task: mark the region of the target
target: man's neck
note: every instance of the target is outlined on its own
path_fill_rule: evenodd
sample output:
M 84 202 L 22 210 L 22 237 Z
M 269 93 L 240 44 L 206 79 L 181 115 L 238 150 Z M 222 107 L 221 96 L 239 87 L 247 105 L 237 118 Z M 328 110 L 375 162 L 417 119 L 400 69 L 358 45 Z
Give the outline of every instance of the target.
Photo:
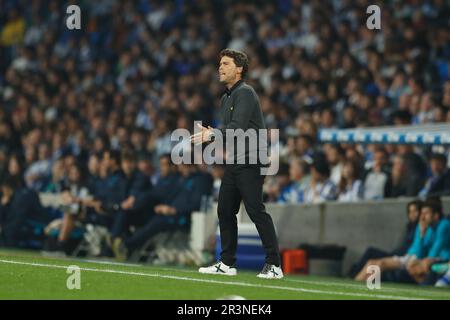
M 112 168 L 111 169 L 110 174 L 114 174 L 118 172 L 119 170 L 120 172 L 120 168 L 118 167 L 114 167 Z
M 226 86 L 229 90 L 240 80 L 242 80 L 238 78 L 236 79 L 232 82 L 228 83 Z
M 133 176 L 135 170 L 133 170 L 126 172 L 124 170 L 125 175 L 129 178 Z

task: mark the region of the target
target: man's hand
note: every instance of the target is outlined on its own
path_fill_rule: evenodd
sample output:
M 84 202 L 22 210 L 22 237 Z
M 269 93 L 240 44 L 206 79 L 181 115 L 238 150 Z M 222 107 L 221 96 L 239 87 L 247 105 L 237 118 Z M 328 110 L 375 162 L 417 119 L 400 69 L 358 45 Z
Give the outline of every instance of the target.
M 428 274 L 432 264 L 438 260 L 435 258 L 425 258 L 423 259 L 419 259 L 408 262 L 407 266 L 407 270 L 410 276 L 415 279 L 416 282 L 420 283 L 424 281 L 427 275 Z
M 90 207 L 94 207 L 94 204 L 96 200 L 92 198 L 83 198 L 85 199 L 81 199 L 80 201 L 83 206 Z
M 69 191 L 64 191 L 63 193 L 62 191 L 61 197 L 64 204 L 70 204 L 74 202 L 74 198 L 70 193 Z
M 93 201 L 92 206 L 96 212 L 100 214 L 104 214 L 105 212 L 102 208 L 102 203 L 99 201 Z
M 1 205 L 5 206 L 6 205 L 8 204 L 12 196 L 12 193 L 6 192 L 5 191 L 2 195 L 1 201 Z
M 209 128 L 204 127 L 198 123 L 197 125 L 200 129 L 201 131 L 193 135 L 192 134 L 190 138 L 192 143 L 196 145 L 197 145 L 201 144 L 210 140 L 212 135 L 213 135 L 213 128 L 209 126 L 207 127 Z
M 129 196 L 128 198 L 124 200 L 121 204 L 121 208 L 125 210 L 129 210 L 133 208 L 135 203 L 135 197 L 133 196 Z
M 427 272 L 428 271 L 430 270 L 432 265 L 436 262 L 440 260 L 437 258 L 425 258 L 424 261 L 424 268 Z
M 173 207 L 167 205 L 162 204 L 155 206 L 155 208 L 154 209 L 155 213 L 168 216 L 177 214 L 176 213 L 176 209 Z

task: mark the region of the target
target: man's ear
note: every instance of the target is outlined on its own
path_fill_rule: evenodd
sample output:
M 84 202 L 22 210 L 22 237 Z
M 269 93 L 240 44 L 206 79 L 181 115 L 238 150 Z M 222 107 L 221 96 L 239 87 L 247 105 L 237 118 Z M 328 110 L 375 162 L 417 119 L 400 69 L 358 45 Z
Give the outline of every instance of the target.
M 240 74 L 241 78 L 242 78 L 243 67 L 241 66 L 242 67 L 237 67 L 237 69 Z

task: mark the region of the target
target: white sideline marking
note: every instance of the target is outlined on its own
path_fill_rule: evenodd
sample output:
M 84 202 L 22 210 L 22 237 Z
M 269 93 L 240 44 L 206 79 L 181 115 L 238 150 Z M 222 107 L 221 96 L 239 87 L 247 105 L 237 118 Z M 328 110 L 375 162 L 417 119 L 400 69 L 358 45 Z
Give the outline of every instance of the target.
M 83 267 L 79 270 L 98 272 L 121 274 L 169 279 L 218 284 L 225 285 L 232 285 L 248 287 L 263 288 L 309 293 L 332 295 L 350 296 L 354 296 L 372 298 L 388 299 L 411 300 L 419 300 L 424 298 L 419 298 L 396 296 L 373 294 L 355 293 L 351 293 L 332 291 L 327 291 L 311 289 L 307 289 L 287 287 L 272 285 L 261 285 L 242 282 L 223 281 L 175 276 L 164 275 L 153 273 L 146 273 L 105 269 L 87 268 Z M 13 261 L 0 259 L 0 263 L 5 263 L 21 265 L 26 265 L 39 267 L 66 269 L 67 266 L 48 264 Z
M 333 281 L 335 282 L 329 281 L 325 282 L 321 281 L 308 280 L 290 279 L 284 278 L 283 281 L 296 283 L 300 283 L 312 285 L 327 286 L 339 286 L 350 289 L 353 288 L 363 290 L 370 290 L 364 285 L 364 281 L 359 284 L 344 283 Z M 441 291 L 433 291 L 432 288 L 421 288 L 421 290 L 415 290 L 407 288 L 397 288 L 387 287 L 384 285 L 381 291 L 402 292 L 406 292 L 411 293 L 412 291 L 417 294 L 422 295 L 433 297 L 437 295 L 440 297 L 445 293 Z M 158 266 L 153 266 L 160 270 L 174 272 L 180 272 L 187 273 L 198 274 L 198 270 L 190 270 Z M 102 262 L 102 264 L 108 265 L 106 264 L 116 265 L 136 267 L 146 267 L 146 264 L 123 263 L 109 262 Z M 86 262 L 98 263 L 98 260 L 81 260 Z
M 316 285 L 327 286 L 339 286 L 347 288 L 364 289 L 368 290 L 363 281 L 361 284 L 352 284 L 336 282 L 324 282 L 309 280 L 286 279 L 283 281 Z M 413 292 L 422 295 L 430 296 L 430 297 L 438 295 L 441 297 L 446 293 L 442 291 L 434 291 L 430 288 L 420 288 L 424 290 L 417 290 L 405 288 L 398 288 L 388 287 L 384 284 L 381 291 L 388 291 L 397 292 L 402 291 L 410 293 Z
M 101 260 L 82 259 L 80 260 L 76 260 L 78 261 L 92 263 L 96 263 L 104 265 L 122 266 L 137 267 L 145 267 L 145 265 L 141 264 L 130 263 L 124 262 L 107 261 Z

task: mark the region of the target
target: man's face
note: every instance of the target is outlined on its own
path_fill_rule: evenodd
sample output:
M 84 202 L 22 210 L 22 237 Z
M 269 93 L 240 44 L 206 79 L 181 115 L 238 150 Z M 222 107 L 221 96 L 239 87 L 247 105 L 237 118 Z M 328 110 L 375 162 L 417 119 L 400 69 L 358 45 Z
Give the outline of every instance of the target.
M 242 67 L 237 67 L 235 63 L 233 58 L 227 56 L 223 56 L 220 61 L 219 66 L 219 78 L 220 82 L 224 84 L 228 84 L 236 82 L 238 78 L 242 71 Z
M 397 157 L 394 158 L 393 162 L 392 171 L 398 174 L 402 174 L 403 173 L 405 168 L 403 159 L 397 156 Z
M 431 224 L 433 216 L 432 209 L 429 207 L 423 207 L 421 210 L 420 221 L 427 224 Z
M 102 170 L 105 170 L 103 171 L 108 172 L 110 169 L 110 163 L 112 162 L 110 156 L 111 155 L 107 152 L 106 151 L 103 155 L 103 157 L 100 165 L 101 165 Z
M 136 163 L 132 160 L 128 159 L 124 159 L 121 164 L 122 169 L 125 173 L 125 174 L 129 175 L 130 174 L 134 171 L 136 167 Z
M 419 214 L 419 209 L 418 211 L 417 205 L 413 204 L 408 207 L 408 220 L 411 222 L 416 222 L 418 218 Z
M 299 162 L 298 161 L 294 161 L 290 164 L 289 171 L 289 176 L 291 181 L 296 181 L 300 180 L 303 176 L 304 174 L 301 166 Z
M 191 169 L 192 165 L 184 164 L 180 164 L 178 168 L 180 173 L 183 177 L 187 177 L 191 173 Z
M 38 156 L 40 160 L 46 160 L 49 156 L 49 149 L 47 145 L 45 144 L 41 144 L 39 147 L 38 151 Z
M 434 175 L 438 175 L 445 171 L 445 163 L 441 162 L 441 161 L 436 159 L 432 159 L 430 163 L 431 170 L 433 174 Z
M 69 171 L 69 179 L 72 183 L 76 183 L 79 182 L 80 178 L 80 172 L 78 168 L 74 166 L 72 166 Z
M 165 157 L 160 159 L 160 175 L 164 177 L 169 175 L 171 171 L 171 169 L 170 160 L 167 158 Z
M 408 153 L 412 152 L 413 150 L 411 146 L 409 145 L 398 145 L 397 148 L 397 153 L 401 155 L 406 155 Z
M 301 137 L 295 142 L 297 142 L 296 144 L 298 152 L 303 155 L 304 154 L 309 150 L 310 146 L 308 140 L 302 137 Z
M 319 182 L 321 180 L 321 176 L 317 170 L 313 167 L 312 166 L 310 173 L 311 171 L 311 179 L 316 182 Z
M 0 189 L 0 192 L 4 195 L 11 195 L 13 193 L 13 189 L 10 187 L 6 185 L 2 185 Z
M 334 165 L 338 163 L 339 161 L 339 155 L 336 149 L 330 146 L 328 146 L 325 153 L 327 160 L 331 165 Z
M 348 179 L 351 179 L 355 177 L 355 174 L 353 166 L 351 163 L 345 163 L 343 167 L 342 168 L 342 176 Z
M 147 175 L 151 175 L 152 169 L 152 167 L 150 161 L 146 159 L 142 159 L 138 162 L 137 167 L 138 165 L 138 170 Z
M 288 173 L 283 175 L 278 175 L 276 176 L 276 180 L 281 189 L 282 188 L 287 185 L 288 185 L 290 181 Z
M 91 174 L 97 174 L 99 169 L 100 163 L 99 159 L 95 156 L 91 156 L 89 159 L 88 164 L 88 169 Z
M 382 152 L 377 151 L 376 153 L 375 151 L 373 158 L 375 165 L 380 166 L 384 165 L 385 161 L 384 153 Z

